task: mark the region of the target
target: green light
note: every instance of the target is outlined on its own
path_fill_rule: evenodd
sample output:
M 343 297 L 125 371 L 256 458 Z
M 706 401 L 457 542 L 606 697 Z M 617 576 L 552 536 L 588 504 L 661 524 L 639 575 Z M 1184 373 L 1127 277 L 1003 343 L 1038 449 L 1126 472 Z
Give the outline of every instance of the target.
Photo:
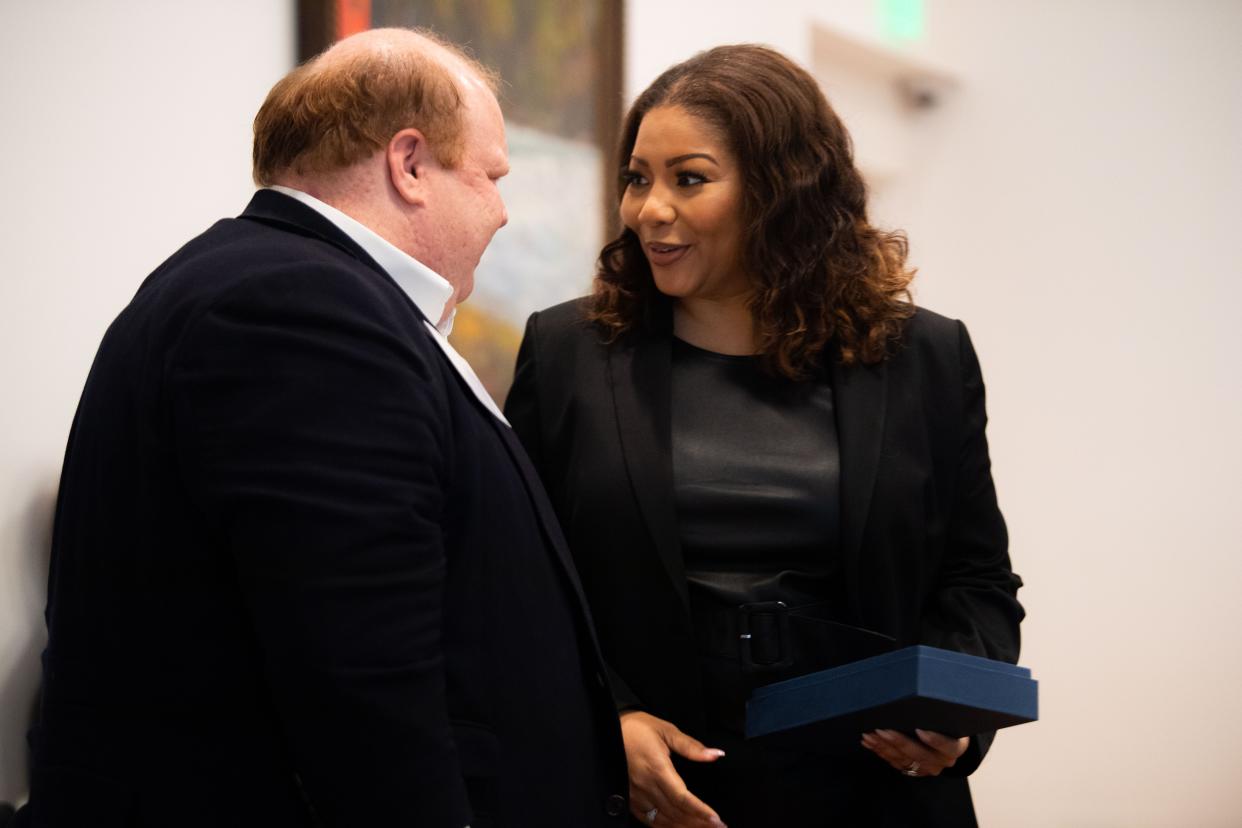
M 924 30 L 924 12 L 922 0 L 877 0 L 878 11 L 881 29 L 884 35 L 892 39 L 901 40 L 916 40 L 922 38 Z

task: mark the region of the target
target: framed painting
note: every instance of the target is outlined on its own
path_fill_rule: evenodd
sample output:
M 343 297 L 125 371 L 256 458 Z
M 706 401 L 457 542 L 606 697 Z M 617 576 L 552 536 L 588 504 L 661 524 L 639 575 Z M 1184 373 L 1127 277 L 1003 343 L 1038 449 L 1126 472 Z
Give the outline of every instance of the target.
M 499 231 L 479 265 L 471 299 L 459 308 L 451 341 L 470 362 L 493 397 L 502 405 L 512 379 L 514 358 L 529 313 L 589 291 L 598 251 L 616 229 L 616 170 L 611 167 L 622 111 L 623 0 L 298 0 L 299 60 L 310 58 L 341 37 L 372 27 L 399 26 L 427 28 L 462 46 L 502 76 L 500 103 L 505 116 L 512 172 L 500 184 L 510 217 L 508 225 Z

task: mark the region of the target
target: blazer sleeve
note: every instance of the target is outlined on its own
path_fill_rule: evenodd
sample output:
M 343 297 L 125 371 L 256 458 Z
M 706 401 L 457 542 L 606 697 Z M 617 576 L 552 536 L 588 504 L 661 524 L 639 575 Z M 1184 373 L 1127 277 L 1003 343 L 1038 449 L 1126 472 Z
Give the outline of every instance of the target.
M 1023 582 L 1011 569 L 1006 526 L 997 503 L 985 430 L 987 421 L 984 384 L 978 359 L 964 324 L 957 322 L 957 347 L 961 389 L 955 487 L 946 546 L 937 583 L 928 600 L 921 623 L 921 643 L 1016 664 L 1020 644 L 1019 625 L 1025 614 L 1015 595 Z M 975 736 L 968 751 L 947 774 L 967 775 L 978 766 L 992 741 L 994 731 Z
M 449 420 L 438 369 L 416 339 L 420 331 L 390 296 L 340 265 L 302 266 L 251 278 L 215 303 L 184 333 L 167 370 L 171 417 L 184 484 L 230 554 L 221 564 L 234 570 L 274 710 L 308 801 L 323 824 L 461 826 L 470 822 L 470 811 L 446 710 L 441 632 L 441 604 L 446 565 L 439 518 L 444 508 Z
M 552 485 L 554 454 L 550 440 L 545 440 L 543 429 L 545 420 L 542 416 L 541 394 L 548 390 L 540 385 L 540 314 L 536 312 L 529 317 L 517 356 L 514 379 L 505 404 L 504 413 L 550 493 L 555 492 L 556 487 Z M 618 712 L 643 708 L 642 703 L 621 676 L 609 664 L 605 664 L 608 681 Z M 568 378 L 562 377 L 562 385 L 568 384 Z

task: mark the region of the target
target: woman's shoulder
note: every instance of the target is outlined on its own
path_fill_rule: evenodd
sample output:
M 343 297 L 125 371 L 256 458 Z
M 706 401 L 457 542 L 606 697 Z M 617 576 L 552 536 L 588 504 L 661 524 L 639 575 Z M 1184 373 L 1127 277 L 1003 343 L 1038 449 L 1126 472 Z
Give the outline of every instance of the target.
M 909 320 L 896 350 L 889 359 L 889 373 L 890 381 L 923 388 L 931 396 L 943 399 L 947 389 L 971 389 L 975 392 L 982 391 L 983 381 L 980 360 L 966 326 L 961 320 L 919 307 Z M 956 399 L 963 400 L 959 394 Z
M 941 314 L 921 306 L 916 306 L 913 314 L 907 321 L 898 340 L 897 354 L 911 351 L 917 354 L 929 356 L 935 354 L 956 357 L 964 342 L 969 342 L 965 326 L 959 319 Z
M 962 367 L 975 361 L 974 350 L 965 326 L 960 320 L 922 307 L 917 307 L 914 313 L 907 321 L 889 359 L 891 368 L 901 373 L 911 370 L 923 375 L 938 376 L 947 381 L 959 377 Z
M 540 333 L 555 333 L 563 335 L 590 330 L 594 327 L 588 318 L 591 296 L 581 296 L 543 309 L 532 314 L 530 324 L 538 327 Z
M 525 337 L 529 345 L 545 360 L 578 359 L 576 355 L 586 352 L 593 352 L 603 348 L 605 339 L 602 330 L 589 317 L 590 297 L 586 296 L 563 302 L 533 313 L 528 320 Z
M 962 324 L 959 320 L 936 312 L 921 306 L 916 306 L 913 314 L 907 322 L 901 338 L 904 343 L 935 343 L 956 342 Z

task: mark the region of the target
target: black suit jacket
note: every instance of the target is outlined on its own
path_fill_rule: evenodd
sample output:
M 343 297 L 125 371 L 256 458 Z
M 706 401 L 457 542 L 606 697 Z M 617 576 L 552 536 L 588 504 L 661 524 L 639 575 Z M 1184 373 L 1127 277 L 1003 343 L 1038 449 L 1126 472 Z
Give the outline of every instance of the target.
M 563 304 L 530 317 L 505 411 L 535 462 L 560 517 L 591 605 L 620 706 L 640 706 L 694 734 L 704 725 L 683 562 L 679 546 L 671 460 L 670 369 L 671 312 L 665 305 L 647 329 L 631 333 L 609 347 L 584 319 L 581 301 Z M 996 503 L 985 434 L 984 388 L 976 357 L 963 324 L 920 309 L 906 326 L 899 352 L 876 366 L 831 366 L 841 458 L 841 554 L 853 624 L 892 635 L 901 646 L 919 643 L 1016 662 L 1022 610 L 1015 597 L 1020 581 L 1010 568 L 1005 525 Z M 969 814 L 970 802 L 964 779 L 908 780 L 887 770 L 895 783 L 937 792 L 938 807 Z M 981 733 L 950 774 L 962 777 L 976 768 L 992 738 Z
M 32 798 L 25 818 L 37 826 L 487 826 L 581 826 L 620 823 L 626 781 L 616 715 L 578 580 L 541 486 L 514 436 L 475 399 L 431 337 L 413 303 L 365 253 L 316 212 L 277 192 L 259 191 L 241 218 L 221 221 L 175 254 L 148 278 L 105 335 L 85 387 L 68 445 L 56 517 L 47 616 L 49 631 L 41 718 L 32 732 Z

